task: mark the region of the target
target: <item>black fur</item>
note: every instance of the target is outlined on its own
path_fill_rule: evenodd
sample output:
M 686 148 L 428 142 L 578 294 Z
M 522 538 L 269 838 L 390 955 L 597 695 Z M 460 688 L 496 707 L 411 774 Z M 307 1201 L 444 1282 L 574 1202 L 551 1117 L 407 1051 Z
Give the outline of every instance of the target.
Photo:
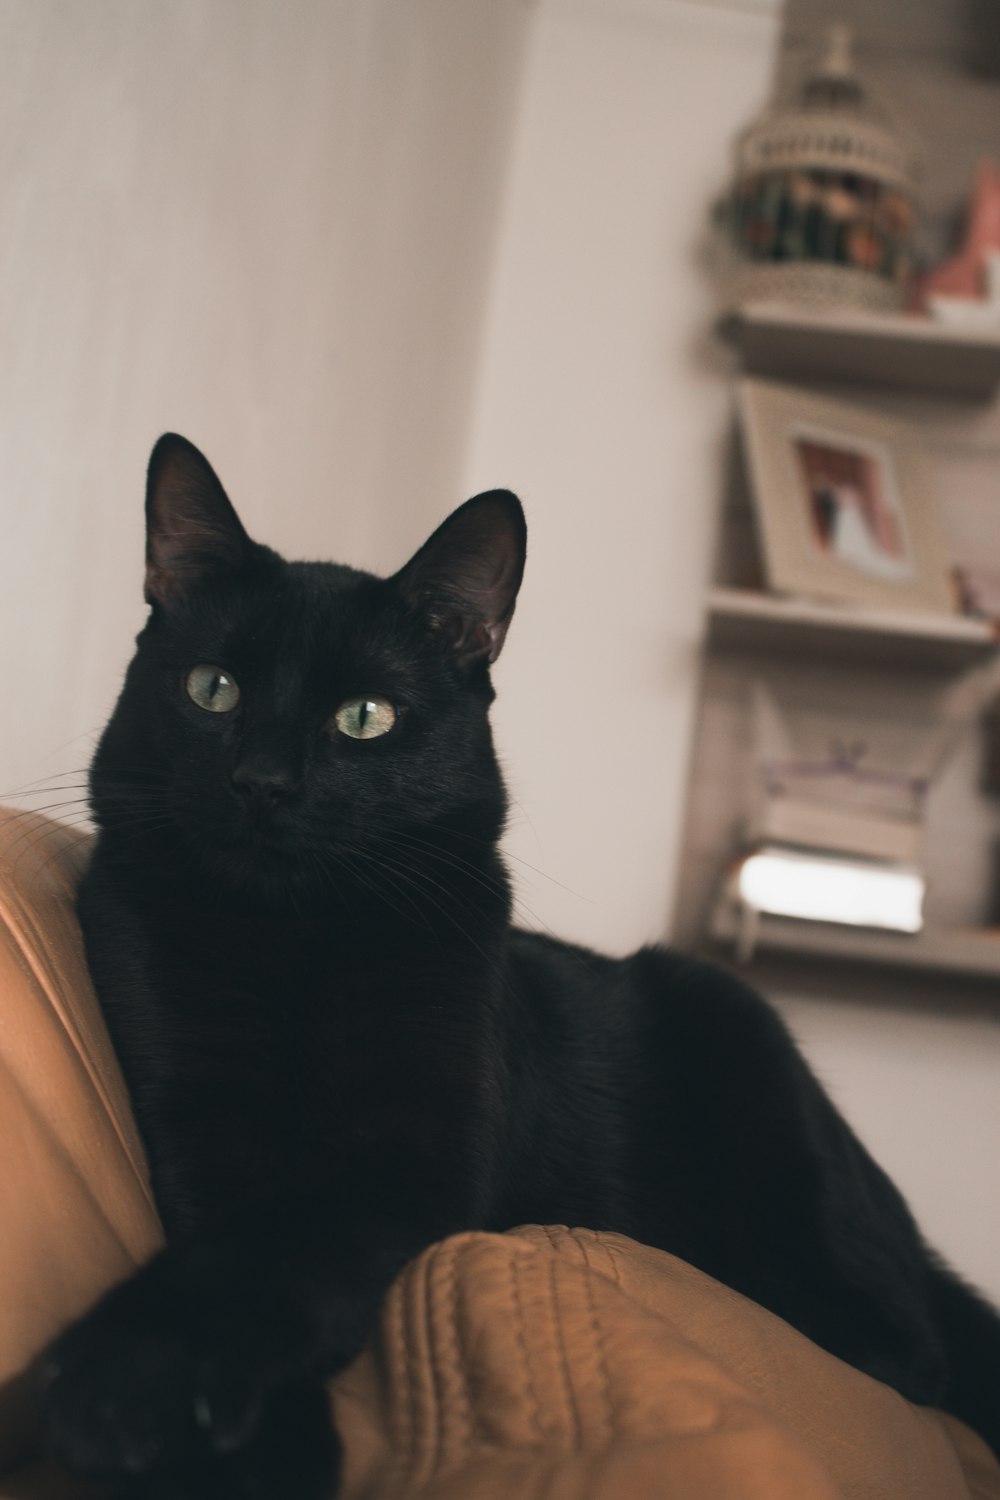
M 334 564 L 288 563 L 247 537 L 205 459 L 171 435 L 154 449 L 148 491 L 148 621 L 92 768 L 92 801 L 100 838 L 78 902 L 92 971 L 135 1105 L 170 1246 L 58 1341 L 44 1360 L 49 1443 L 69 1465 L 141 1500 L 284 1493 L 302 1500 L 327 1492 L 338 1463 L 320 1384 L 360 1350 L 390 1279 L 421 1248 L 452 1231 L 543 1221 L 617 1230 L 677 1254 L 780 1314 L 820 1344 L 919 1402 L 939 1404 L 965 1418 L 1000 1452 L 1000 1318 L 928 1252 L 902 1199 L 823 1094 L 775 1013 L 732 976 L 652 947 L 620 962 L 511 928 L 508 882 L 497 847 L 506 803 L 488 729 L 489 673 L 513 611 L 524 555 L 524 522 L 515 497 L 495 491 L 461 507 L 399 574 L 387 581 Z M 356 694 L 378 694 L 396 707 L 397 724 L 381 738 L 351 739 L 330 725 L 336 708 Z M 212 713 L 192 702 L 184 680 L 198 662 L 223 667 L 242 690 L 237 708 Z

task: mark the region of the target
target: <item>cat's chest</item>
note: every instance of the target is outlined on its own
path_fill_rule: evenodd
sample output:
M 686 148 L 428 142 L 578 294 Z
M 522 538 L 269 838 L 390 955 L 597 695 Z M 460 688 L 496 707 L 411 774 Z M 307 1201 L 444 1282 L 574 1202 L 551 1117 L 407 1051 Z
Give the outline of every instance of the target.
M 397 1047 L 400 1031 L 388 968 L 339 951 L 336 943 L 309 940 L 301 933 L 236 935 L 218 922 L 208 943 L 186 935 L 163 949 L 153 996 L 155 1028 L 140 1014 L 131 1015 L 116 1036 L 147 1135 L 170 1143 L 196 1119 L 203 1145 L 195 1173 L 238 1197 L 266 1180 L 278 1183 L 309 1182 L 350 1161 L 384 1113 L 388 1082 L 413 1054 L 413 1042 Z
M 340 1115 L 355 1113 L 385 1085 L 385 1079 L 409 1072 L 422 1058 L 447 1046 L 449 997 L 455 979 L 445 954 L 388 940 L 383 943 L 331 921 L 325 931 L 294 922 L 227 923 L 218 917 L 212 926 L 194 929 L 163 944 L 157 1003 L 172 1046 L 186 1055 L 182 1072 L 225 1077 L 228 1088 L 284 1101 L 289 1114 Z
M 306 933 L 295 925 L 239 923 L 227 926 L 220 922 L 209 936 L 203 931 L 166 944 L 163 988 L 167 1004 L 179 1003 L 196 1033 L 211 1034 L 217 1030 L 237 1041 L 241 1032 L 270 1038 L 276 1062 L 286 1051 L 304 1063 L 315 1048 L 322 1048 L 325 1063 L 343 1046 L 358 1045 L 378 1023 L 377 1018 L 393 1005 L 395 965 L 356 947 L 347 932 Z
M 261 1181 L 309 1180 L 376 1148 L 388 1131 L 409 1139 L 415 1119 L 447 1110 L 448 1089 L 477 1090 L 488 1050 L 490 966 L 477 949 L 458 952 L 428 928 L 409 933 L 370 928 L 332 913 L 321 923 L 265 912 L 247 913 L 200 890 L 196 899 L 161 890 L 155 898 L 110 896 L 105 883 L 85 903 L 90 948 L 111 1030 L 153 1159 L 175 1161 L 179 1141 L 198 1140 L 197 1158 L 189 1169 L 209 1187 L 195 1195 L 211 1205 L 226 1182 L 230 1197 L 255 1190 Z

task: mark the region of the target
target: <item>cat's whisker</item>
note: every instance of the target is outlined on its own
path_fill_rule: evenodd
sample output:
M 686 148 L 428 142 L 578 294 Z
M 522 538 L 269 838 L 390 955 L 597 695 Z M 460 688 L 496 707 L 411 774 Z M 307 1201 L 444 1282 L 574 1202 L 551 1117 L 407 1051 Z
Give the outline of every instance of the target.
M 422 855 L 453 866 L 457 871 L 494 893 L 507 892 L 505 884 L 483 873 L 480 868 L 449 851 L 442 850 L 427 840 L 414 837 L 408 834 L 393 834 L 389 841 L 391 847 L 393 841 L 408 844 Z M 512 890 L 509 897 L 513 912 L 521 917 L 526 923 L 555 936 L 551 928 Z
M 357 867 L 360 862 L 365 862 L 373 879 L 377 882 L 381 878 L 383 884 L 388 883 L 396 895 L 406 902 L 413 912 L 434 935 L 434 930 L 413 896 L 399 886 L 399 882 L 380 860 L 373 857 L 367 849 L 356 848 L 351 851 L 353 862 L 349 866 L 345 858 L 344 864 L 379 901 L 383 901 L 403 920 L 407 922 L 413 919 L 388 900 L 378 885 L 360 876 Z
M 41 859 L 33 858 L 32 867 L 33 877 L 36 878 L 48 868 L 49 864 L 63 855 L 63 842 L 57 836 L 59 826 L 71 826 L 54 824 L 36 832 L 36 836 L 17 845 L 10 845 L 5 852 L 5 862 L 9 862 L 9 868 L 15 876 L 19 876 L 24 866 L 25 861 L 39 849 L 49 845 L 49 852 Z
M 485 877 L 471 865 L 466 870 L 453 864 L 446 856 L 427 847 L 419 850 L 416 858 L 403 866 L 422 881 L 433 885 L 452 900 L 461 904 L 475 917 L 481 920 L 484 912 L 470 898 L 467 893 L 435 880 L 419 861 L 428 858 L 434 859 L 447 867 L 455 868 L 465 882 L 471 880 L 492 897 L 500 897 L 505 905 L 509 902 L 512 908 L 521 910 L 534 920 L 538 920 L 511 895 L 505 883 Z M 384 840 L 383 847 L 400 855 L 407 852 L 389 840 Z M 411 858 L 415 851 L 410 850 Z
M 89 820 L 89 815 L 83 809 L 71 811 L 59 820 L 45 819 L 40 815 L 36 818 L 28 815 L 11 819 L 15 832 L 6 845 L 8 853 L 14 853 L 27 841 L 35 837 L 53 832 L 61 826 L 72 827 L 84 820 Z
M 47 871 L 50 866 L 63 858 L 63 850 L 61 842 L 53 840 L 52 846 L 36 867 L 34 873 L 36 879 Z M 19 868 L 20 861 L 15 864 L 15 869 Z
M 38 806 L 29 806 L 20 808 L 8 806 L 15 817 L 36 815 L 40 815 L 58 808 L 88 803 L 88 799 L 86 795 L 70 797 L 63 797 L 56 801 Z M 79 790 L 71 787 L 62 788 L 58 787 L 44 789 L 35 795 L 50 795 L 55 792 Z
M 593 899 L 573 889 L 501 844 L 501 855 L 505 862 L 514 862 L 569 894 L 580 900 L 593 904 Z M 493 846 L 491 842 L 478 836 L 464 833 L 454 829 L 448 829 L 448 839 L 457 839 L 473 844 L 478 848 L 492 850 Z
M 412 856 L 430 858 L 453 869 L 464 878 L 470 878 L 478 885 L 491 894 L 507 896 L 507 883 L 499 878 L 490 876 L 479 867 L 433 845 L 429 842 L 412 840 L 405 836 L 392 833 L 372 834 L 382 847 L 400 851 L 407 850 Z
M 71 783 L 67 782 L 38 787 L 37 789 L 8 795 L 0 798 L 0 804 L 18 811 L 18 804 L 26 804 L 24 810 L 32 811 L 31 799 L 47 796 L 53 796 L 57 794 L 78 792 L 84 794 L 82 798 L 73 800 L 86 800 L 87 787 L 85 783 Z
M 68 828 L 88 832 L 92 831 L 90 813 L 84 810 L 61 817 L 58 821 L 43 819 L 40 823 L 29 822 L 6 847 L 6 854 L 11 860 L 13 869 L 20 869 L 24 858 L 34 849 L 50 840 L 54 840 L 54 852 L 57 857 L 61 847 L 58 837 L 60 830 Z M 133 819 L 125 824 L 122 829 L 125 838 L 134 837 L 138 831 L 145 832 L 158 827 L 169 827 L 173 819 L 164 814 L 156 813 Z M 29 819 L 34 815 L 29 811 L 24 816 Z M 38 869 L 44 870 L 47 860 Z
M 98 740 L 103 730 L 104 725 L 98 725 L 73 737 L 51 750 L 46 758 L 53 757 L 60 755 L 71 746 L 77 744 L 82 740 L 90 740 L 93 744 Z
M 448 908 L 430 894 L 426 888 L 428 878 L 425 871 L 409 869 L 394 861 L 391 867 L 398 876 L 405 879 L 418 890 L 423 897 L 452 924 L 463 938 L 475 949 L 491 968 L 495 967 L 493 961 L 480 944 Z M 456 894 L 432 880 L 428 882 L 457 900 Z M 469 900 L 465 904 L 477 917 L 482 915 Z M 381 865 L 385 863 L 385 855 L 379 857 Z
M 88 768 L 84 767 L 60 772 L 50 772 L 30 782 L 25 783 L 20 786 L 0 792 L 0 801 L 12 797 L 31 794 L 33 788 L 37 788 L 42 783 L 50 782 L 58 785 L 63 778 L 71 776 L 84 778 L 80 785 L 86 785 L 88 774 Z

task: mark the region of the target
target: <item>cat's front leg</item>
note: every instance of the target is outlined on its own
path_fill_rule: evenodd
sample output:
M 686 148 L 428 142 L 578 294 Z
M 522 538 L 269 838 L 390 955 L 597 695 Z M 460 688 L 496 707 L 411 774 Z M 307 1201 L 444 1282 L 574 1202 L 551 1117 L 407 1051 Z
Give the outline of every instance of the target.
M 223 1228 L 171 1246 L 101 1302 L 49 1348 L 41 1361 L 45 1428 L 51 1453 L 73 1472 L 126 1487 L 120 1493 L 164 1500 L 253 1496 L 262 1474 L 279 1475 L 282 1463 L 297 1470 L 295 1500 L 330 1494 L 335 1486 L 337 1445 L 321 1395 L 323 1378 L 345 1367 L 360 1349 L 376 1317 L 381 1297 L 400 1267 L 428 1243 L 466 1222 L 474 1210 L 453 1191 L 449 1203 L 409 1172 L 405 1184 L 395 1176 L 372 1182 L 341 1182 L 322 1195 L 290 1196 L 236 1216 Z M 406 1202 L 421 1206 L 407 1215 Z M 403 1205 L 388 1213 L 381 1205 Z
M 221 1453 L 209 1449 L 169 1467 L 165 1467 L 137 1477 L 114 1482 L 103 1500 L 329 1500 L 338 1492 L 339 1450 L 329 1417 L 329 1397 L 323 1381 L 292 1382 L 270 1396 L 251 1438 L 237 1449 Z
M 194 1496 L 256 1493 L 250 1481 L 269 1472 L 273 1480 L 294 1465 L 302 1472 L 296 1494 L 304 1500 L 329 1492 L 335 1470 L 335 1446 L 318 1368 L 320 1348 L 305 1299 L 289 1296 L 289 1286 L 247 1255 L 233 1255 L 231 1246 L 207 1240 L 168 1250 L 108 1295 L 54 1344 L 39 1362 L 45 1426 L 50 1452 L 71 1470 L 93 1479 L 143 1484 L 135 1493 Z

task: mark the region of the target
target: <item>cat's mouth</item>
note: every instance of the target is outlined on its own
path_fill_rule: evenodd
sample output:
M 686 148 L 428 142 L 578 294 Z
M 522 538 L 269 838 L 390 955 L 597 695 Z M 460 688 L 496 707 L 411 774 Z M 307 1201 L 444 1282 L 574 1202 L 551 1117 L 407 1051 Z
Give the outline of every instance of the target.
M 226 809 L 225 817 L 219 819 L 217 838 L 213 839 L 226 853 L 251 855 L 265 858 L 293 854 L 302 829 L 297 829 L 298 820 L 292 816 L 290 809 L 280 806 L 266 806 L 255 802 Z
M 293 831 L 272 818 L 227 817 L 215 832 L 207 837 L 204 827 L 199 829 L 196 837 L 198 858 L 212 874 L 229 886 L 241 887 L 267 876 L 283 884 L 302 861 Z
M 289 819 L 281 815 L 275 810 L 262 810 L 248 813 L 243 822 L 244 836 L 253 850 L 268 854 L 279 854 L 293 850 L 295 843 L 295 835 Z

